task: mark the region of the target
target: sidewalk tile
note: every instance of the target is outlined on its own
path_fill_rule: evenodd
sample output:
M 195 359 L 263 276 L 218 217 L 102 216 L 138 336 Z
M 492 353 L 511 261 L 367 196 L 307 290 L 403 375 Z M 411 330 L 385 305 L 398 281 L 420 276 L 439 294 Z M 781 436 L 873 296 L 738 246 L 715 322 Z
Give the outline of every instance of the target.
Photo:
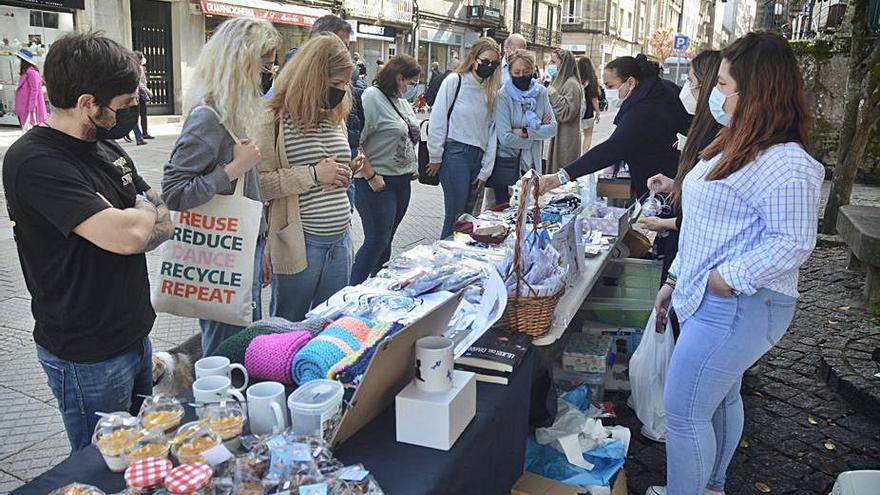
M 0 404 L 5 405 L 0 411 L 0 425 L 4 425 L 3 432 L 3 440 L 0 444 L 0 459 L 3 460 L 52 436 L 64 431 L 59 412 L 55 407 L 39 401 L 4 386 L 0 386 Z M 20 477 L 15 470 L 5 469 L 0 462 L 0 469 L 4 469 Z M 43 464 L 43 470 L 55 464 Z
M 69 456 L 70 452 L 70 446 L 66 434 L 62 431 L 40 441 L 32 443 L 28 448 L 12 456 L 0 461 L 0 468 L 18 478 L 29 481 L 57 464 Z

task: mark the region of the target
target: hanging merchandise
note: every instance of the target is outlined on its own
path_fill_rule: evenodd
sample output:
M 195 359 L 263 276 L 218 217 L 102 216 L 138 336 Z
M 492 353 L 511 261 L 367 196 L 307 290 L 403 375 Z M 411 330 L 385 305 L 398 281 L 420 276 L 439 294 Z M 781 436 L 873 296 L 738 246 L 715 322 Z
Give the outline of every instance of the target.
M 673 353 L 674 345 L 671 323 L 667 323 L 666 331 L 662 333 L 656 332 L 656 312 L 652 312 L 651 316 L 645 328 L 642 339 L 630 360 L 630 381 L 632 393 L 630 401 L 631 406 L 642 423 L 642 434 L 648 438 L 660 442 L 665 442 L 666 432 L 666 416 L 663 398 L 665 381 L 669 363 Z

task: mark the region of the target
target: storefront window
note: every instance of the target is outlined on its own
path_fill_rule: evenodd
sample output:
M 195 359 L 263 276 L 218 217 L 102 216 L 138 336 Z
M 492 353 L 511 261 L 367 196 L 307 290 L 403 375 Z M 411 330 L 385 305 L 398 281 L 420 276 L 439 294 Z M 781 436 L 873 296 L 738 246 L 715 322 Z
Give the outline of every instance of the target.
M 304 26 L 285 24 L 273 24 L 281 35 L 282 41 L 277 51 L 276 61 L 280 64 L 284 62 L 284 54 L 291 48 L 302 46 L 309 38 L 309 28 Z M 209 39 L 220 25 L 229 18 L 220 16 L 206 16 L 205 23 L 206 41 Z

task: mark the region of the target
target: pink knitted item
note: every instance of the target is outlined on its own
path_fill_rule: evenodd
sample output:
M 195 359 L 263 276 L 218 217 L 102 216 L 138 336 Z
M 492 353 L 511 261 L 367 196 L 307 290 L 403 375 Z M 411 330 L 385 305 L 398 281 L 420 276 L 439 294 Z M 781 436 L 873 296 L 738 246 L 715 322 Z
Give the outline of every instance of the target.
M 249 345 L 245 354 L 245 366 L 250 377 L 255 379 L 276 381 L 286 384 L 292 384 L 291 369 L 291 363 L 295 355 L 312 337 L 311 333 L 305 331 L 293 332 L 263 335 L 257 336 Z

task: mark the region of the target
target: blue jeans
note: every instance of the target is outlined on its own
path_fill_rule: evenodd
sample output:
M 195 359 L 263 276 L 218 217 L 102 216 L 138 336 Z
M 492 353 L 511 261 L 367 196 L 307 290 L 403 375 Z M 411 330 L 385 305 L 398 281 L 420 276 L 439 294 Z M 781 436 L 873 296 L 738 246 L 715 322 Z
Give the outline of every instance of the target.
M 243 327 L 215 321 L 205 320 L 199 320 L 199 325 L 201 329 L 202 345 L 203 356 L 211 356 L 227 338 L 231 337 L 245 328 Z M 261 235 L 258 239 L 254 264 L 254 273 L 252 289 L 253 321 L 261 320 L 262 315 L 262 304 L 261 300 L 262 282 L 262 264 L 265 241 Z
M 133 129 L 132 129 L 134 133 L 136 141 L 139 142 L 143 141 L 143 135 L 138 124 L 139 123 L 135 123 Z
M 152 349 L 150 339 L 146 337 L 119 354 L 103 361 L 91 363 L 81 363 L 63 360 L 37 344 L 37 356 L 48 378 L 48 384 L 57 401 L 72 450 L 76 452 L 88 446 L 99 418 L 95 412 L 106 412 L 127 411 L 136 416 L 144 399 L 139 395 L 148 396 L 152 394 Z
M 364 232 L 364 241 L 355 258 L 350 281 L 352 285 L 360 284 L 370 276 L 375 275 L 390 258 L 393 238 L 408 208 L 411 196 L 411 186 L 412 174 L 398 176 L 383 176 L 386 188 L 378 193 L 373 190 L 365 179 L 355 179 L 356 197 L 356 206 L 362 221 Z
M 699 495 L 705 487 L 723 491 L 728 467 L 741 438 L 744 420 L 743 404 L 740 392 L 743 373 L 776 344 L 782 338 L 793 318 L 796 302 L 795 298 L 762 288 L 752 296 L 721 297 L 707 292 L 697 312 L 683 323 L 667 373 L 664 399 L 667 418 L 667 494 L 672 495 Z
M 351 271 L 351 234 L 347 231 L 339 236 L 318 236 L 305 233 L 307 268 L 303 271 L 294 275 L 274 274 L 272 281 L 272 295 L 270 305 L 271 316 L 278 316 L 294 322 L 302 321 L 309 310 L 327 300 L 331 296 L 348 285 Z
M 483 149 L 451 140 L 446 142 L 445 148 L 439 173 L 439 177 L 444 196 L 445 215 L 441 239 L 449 237 L 453 231 L 453 225 L 462 214 L 473 210 L 475 199 L 473 183 L 476 179 L 482 166 Z

